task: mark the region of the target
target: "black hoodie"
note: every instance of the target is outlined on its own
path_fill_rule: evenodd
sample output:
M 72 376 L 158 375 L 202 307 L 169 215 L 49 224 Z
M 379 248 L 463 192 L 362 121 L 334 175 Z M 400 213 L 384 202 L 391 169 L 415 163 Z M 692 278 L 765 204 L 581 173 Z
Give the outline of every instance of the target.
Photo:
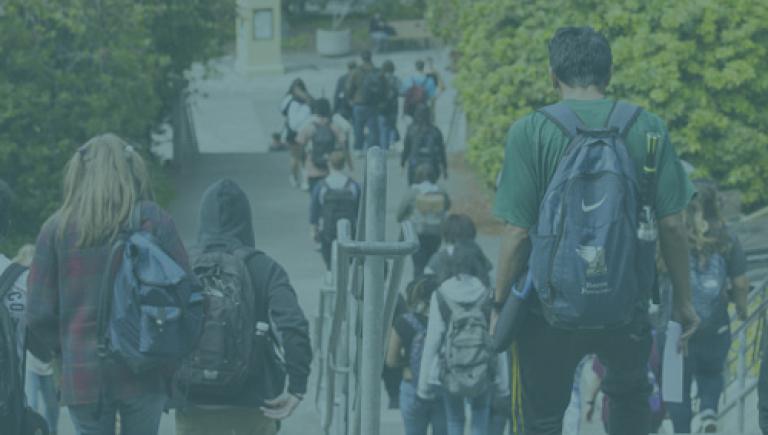
M 299 304 L 294 290 L 284 269 L 270 257 L 262 253 L 250 257 L 247 265 L 251 273 L 254 290 L 264 289 L 268 302 L 270 318 L 284 347 L 288 381 L 288 392 L 305 395 L 312 356 L 310 343 L 308 323 Z M 250 203 L 242 189 L 232 180 L 223 179 L 210 186 L 204 194 L 201 204 L 198 238 L 198 248 L 204 250 L 219 245 L 231 249 L 241 246 L 255 248 L 255 240 L 252 223 Z M 259 379 L 250 379 L 244 397 L 235 398 L 225 405 L 244 406 L 260 406 L 267 397 L 262 397 L 259 390 Z

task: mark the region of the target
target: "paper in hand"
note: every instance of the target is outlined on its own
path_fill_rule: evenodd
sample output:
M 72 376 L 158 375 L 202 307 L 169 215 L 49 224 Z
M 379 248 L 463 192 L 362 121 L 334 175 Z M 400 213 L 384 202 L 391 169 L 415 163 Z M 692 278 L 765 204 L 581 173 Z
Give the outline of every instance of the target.
M 662 371 L 662 397 L 665 402 L 678 403 L 683 403 L 683 355 L 678 346 L 679 341 L 682 333 L 682 327 L 678 322 L 669 321 L 667 329 Z

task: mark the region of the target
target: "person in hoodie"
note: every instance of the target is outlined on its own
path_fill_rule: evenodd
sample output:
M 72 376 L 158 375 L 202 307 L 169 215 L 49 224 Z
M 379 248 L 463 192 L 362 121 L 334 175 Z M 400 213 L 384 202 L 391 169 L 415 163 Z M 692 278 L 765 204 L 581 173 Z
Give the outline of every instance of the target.
M 446 409 L 448 435 L 463 435 L 466 421 L 465 410 L 465 403 L 469 403 L 472 412 L 471 435 L 487 435 L 489 431 L 492 399 L 496 390 L 491 374 L 496 355 L 489 355 L 483 364 L 488 364 L 486 372 L 489 376 L 483 390 L 471 397 L 466 397 L 449 393 L 446 381 L 447 376 L 446 361 L 446 344 L 449 339 L 447 335 L 451 321 L 450 317 L 457 314 L 451 306 L 463 306 L 466 314 L 474 310 L 480 310 L 488 323 L 490 318 L 490 292 L 487 286 L 482 283 L 478 276 L 487 273 L 486 268 L 473 259 L 478 255 L 471 244 L 457 245 L 450 262 L 450 278 L 439 287 L 431 297 L 427 328 L 417 386 L 417 396 L 423 400 L 442 398 Z M 483 380 L 479 380 L 478 385 L 483 386 Z
M 239 435 L 274 435 L 278 429 L 278 421 L 289 417 L 302 400 L 306 392 L 312 354 L 307 320 L 298 302 L 295 291 L 284 268 L 266 254 L 256 251 L 246 262 L 254 291 L 266 298 L 270 320 L 283 347 L 288 381 L 286 390 L 277 397 L 266 397 L 262 387 L 264 373 L 253 373 L 241 395 L 226 399 L 216 398 L 178 410 L 176 414 L 177 435 L 216 435 L 220 434 Z M 213 246 L 221 246 L 233 250 L 240 247 L 256 248 L 256 241 L 252 224 L 251 204 L 243 191 L 233 180 L 223 179 L 210 186 L 204 194 L 201 204 L 198 238 L 198 247 L 203 250 Z M 254 307 L 254 314 L 261 307 Z
M 409 219 L 412 221 L 419 239 L 420 247 L 412 256 L 414 272 L 414 278 L 422 275 L 429 260 L 439 249 L 442 241 L 441 229 L 451 205 L 449 196 L 442 187 L 437 184 L 437 175 L 430 164 L 422 164 L 416 168 L 414 183 L 401 202 L 397 215 L 398 223 Z

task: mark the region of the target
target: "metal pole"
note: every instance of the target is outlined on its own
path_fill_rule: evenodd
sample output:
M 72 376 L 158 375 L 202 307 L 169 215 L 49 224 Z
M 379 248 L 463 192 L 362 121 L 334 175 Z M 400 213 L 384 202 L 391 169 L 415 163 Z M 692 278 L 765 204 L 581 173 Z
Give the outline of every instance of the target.
M 746 353 L 747 345 L 746 341 L 747 337 L 745 328 L 742 328 L 738 336 L 739 343 L 738 360 L 738 377 L 740 397 L 739 396 L 738 415 L 738 427 L 739 433 L 744 433 L 745 424 L 746 400 L 746 396 L 743 394 L 746 387 L 746 378 L 747 374 L 746 361 Z
M 383 356 L 382 342 L 384 322 L 383 308 L 385 287 L 385 259 L 381 257 L 367 257 L 364 268 L 362 364 L 361 371 L 361 433 L 367 435 L 380 435 L 380 425 L 381 393 L 380 388 L 381 368 L 380 361 Z M 365 242 L 383 242 L 385 238 L 386 196 L 386 154 L 378 147 L 370 148 L 367 155 Z

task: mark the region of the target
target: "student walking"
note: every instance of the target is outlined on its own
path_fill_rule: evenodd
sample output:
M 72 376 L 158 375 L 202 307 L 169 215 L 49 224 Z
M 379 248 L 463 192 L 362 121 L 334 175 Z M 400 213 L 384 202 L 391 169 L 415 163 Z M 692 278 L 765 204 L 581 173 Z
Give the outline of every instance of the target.
M 364 51 L 361 55 L 362 64 L 352 72 L 347 82 L 346 94 L 353 104 L 353 113 L 355 140 L 354 147 L 355 151 L 361 154 L 366 147 L 378 146 L 380 137 L 378 118 L 379 108 L 387 94 L 386 81 L 382 72 L 374 66 L 371 51 Z
M 15 435 L 39 434 L 43 435 L 56 432 L 55 425 L 49 432 L 49 423 L 35 412 L 36 408 L 25 396 L 25 377 L 24 354 L 30 341 L 26 336 L 25 312 L 27 308 L 27 297 L 28 261 L 21 262 L 22 258 L 11 259 L 0 253 L 0 361 L 2 365 L 0 372 L 0 426 L 4 434 Z M 0 180 L 0 237 L 4 242 L 10 233 L 14 201 L 15 196 L 10 188 L 4 181 Z
M 386 366 L 393 369 L 404 367 L 403 378 L 400 389 L 400 407 L 406 435 L 425 435 L 431 425 L 433 435 L 447 435 L 447 423 L 444 403 L 441 399 L 423 400 L 416 395 L 426 334 L 431 296 L 440 284 L 433 275 L 423 275 L 416 278 L 408 284 L 405 291 L 407 311 L 395 318 L 386 356 Z
M 386 92 L 379 109 L 379 126 L 380 138 L 379 143 L 383 150 L 389 150 L 392 144 L 400 140 L 399 134 L 397 130 L 397 123 L 399 111 L 399 91 L 401 87 L 400 80 L 395 74 L 395 65 L 391 60 L 387 60 L 382 65 L 382 70 L 386 84 Z
M 334 100 L 333 109 L 334 113 L 339 115 L 349 122 L 353 122 L 353 110 L 350 98 L 346 93 L 348 80 L 357 67 L 357 63 L 354 61 L 350 61 L 347 65 L 347 72 L 340 77 L 337 82 L 334 94 Z
M 448 425 L 447 435 L 463 435 L 465 426 L 465 402 L 469 403 L 472 413 L 472 435 L 484 435 L 488 434 L 492 400 L 495 392 L 494 384 L 497 356 L 492 349 L 492 341 L 489 331 L 490 303 L 490 291 L 478 278 L 485 270 L 476 268 L 476 262 L 472 261 L 476 254 L 460 244 L 451 257 L 450 278 L 442 283 L 431 299 L 428 323 L 418 383 L 418 398 L 431 399 L 438 395 L 442 396 L 446 409 Z
M 115 270 L 115 263 L 109 264 L 114 243 L 128 227 L 153 236 L 152 246 L 162 250 L 165 260 L 155 264 L 157 270 L 170 271 L 179 283 L 167 287 L 180 302 L 176 307 L 156 305 L 155 310 L 178 310 L 186 319 L 167 331 L 183 333 L 200 312 L 194 312 L 186 297 L 194 288 L 186 252 L 170 216 L 153 201 L 147 168 L 141 156 L 123 140 L 111 133 L 91 139 L 72 156 L 65 169 L 63 205 L 44 224 L 38 237 L 29 280 L 29 302 L 28 319 L 30 331 L 49 349 L 61 351 L 61 404 L 67 407 L 79 435 L 101 435 L 114 433 L 116 414 L 120 415 L 123 435 L 151 435 L 157 433 L 161 415 L 166 404 L 169 373 L 158 364 L 144 369 L 131 368 L 121 360 L 109 357 L 105 352 L 118 352 L 121 348 L 101 348 L 100 296 L 105 292 L 104 282 L 122 283 L 122 275 L 105 276 L 105 270 Z M 126 345 L 121 331 L 110 326 L 111 337 Z M 175 334 L 173 349 L 181 349 L 183 344 Z M 150 248 L 134 245 L 144 255 Z M 127 322 L 137 320 L 133 317 L 119 317 Z M 153 335 L 152 339 L 164 339 L 165 335 Z M 141 342 L 154 347 L 159 342 Z M 115 292 L 113 299 L 125 297 Z
M 646 435 L 650 428 L 649 390 L 646 363 L 651 344 L 648 303 L 654 276 L 656 241 L 652 230 L 658 218 L 658 236 L 674 287 L 676 316 L 683 325 L 682 343 L 697 329 L 698 319 L 692 304 L 688 268 L 688 248 L 683 213 L 694 191 L 672 146 L 664 123 L 656 116 L 633 105 L 605 98 L 612 68 L 611 48 L 605 37 L 588 26 L 560 28 L 549 43 L 550 79 L 563 101 L 522 118 L 510 128 L 494 213 L 506 223 L 497 269 L 495 310 L 501 310 L 512 286 L 529 264 L 535 289 L 523 302 L 524 317 L 516 338 L 521 373 L 525 434 L 530 435 L 562 434 L 562 419 L 570 398 L 574 369 L 586 354 L 596 353 L 607 370 L 602 390 L 610 397 L 610 435 Z M 638 177 L 647 159 L 656 169 L 649 191 L 639 191 Z
M 351 161 L 347 139 L 344 128 L 347 122 L 337 116 L 332 117 L 330 103 L 325 97 L 312 102 L 312 111 L 313 115 L 301 130 L 296 139 L 296 143 L 303 149 L 306 156 L 305 172 L 308 183 L 309 193 L 313 192 L 315 188 L 329 173 L 329 155 L 336 150 L 343 152 L 351 170 L 353 170 L 353 165 Z
M 432 102 L 437 96 L 437 82 L 433 76 L 429 76 L 425 71 L 425 64 L 423 60 L 417 60 L 415 64 L 415 73 L 407 78 L 403 81 L 400 89 L 404 99 L 404 106 L 403 110 L 404 114 L 411 117 L 415 117 L 416 110 L 419 106 L 424 105 L 431 109 Z M 432 117 L 430 112 L 430 122 Z
M 176 413 L 177 435 L 275 435 L 278 429 L 277 421 L 289 417 L 302 400 L 306 390 L 312 356 L 307 322 L 285 270 L 272 258 L 256 249 L 257 243 L 252 224 L 251 206 L 246 195 L 234 181 L 225 178 L 210 186 L 201 199 L 198 238 L 199 254 L 193 262 L 195 271 L 204 287 L 209 311 L 198 349 L 179 370 L 177 390 L 181 396 L 182 407 Z M 278 355 L 277 346 L 282 348 L 284 364 Z
M 423 164 L 415 170 L 414 184 L 400 203 L 397 215 L 398 223 L 411 219 L 420 242 L 419 250 L 414 253 L 412 257 L 413 261 L 414 277 L 422 275 L 427 264 L 430 259 L 440 247 L 442 239 L 441 234 L 443 223 L 451 206 L 450 198 L 443 188 L 437 185 L 437 177 L 431 165 Z
M 291 158 L 289 180 L 292 186 L 296 187 L 300 187 L 306 190 L 308 186 L 302 172 L 302 168 L 305 158 L 303 148 L 297 142 L 297 137 L 302 128 L 312 115 L 310 103 L 314 100 L 309 93 L 303 80 L 298 78 L 292 82 L 286 95 L 281 105 L 281 112 L 284 118 L 285 124 L 285 142 L 288 146 Z
M 361 192 L 360 186 L 355 180 L 343 173 L 346 160 L 345 154 L 338 150 L 331 153 L 329 159 L 329 174 L 323 181 L 317 184 L 312 192 L 310 211 L 311 239 L 321 243 L 321 253 L 328 272 L 331 268 L 331 253 L 332 244 L 337 236 L 337 223 L 344 218 L 351 222 L 353 234 L 355 228 Z
M 701 325 L 690 341 L 684 362 L 683 403 L 668 403 L 667 407 L 676 433 L 691 433 L 692 410 L 691 387 L 694 378 L 698 387 L 698 397 L 700 401 L 700 432 L 710 433 L 717 432 L 718 406 L 724 387 L 724 369 L 731 343 L 730 322 L 728 311 L 729 300 L 734 303 L 739 317 L 743 320 L 747 318 L 749 281 L 746 275 L 747 269 L 746 257 L 737 236 L 730 231 L 720 213 L 720 198 L 714 182 L 696 181 L 697 194 L 686 211 L 686 221 L 690 250 L 690 266 L 694 305 L 701 320 Z
M 475 276 L 489 288 L 491 284 L 490 272 L 492 268 L 492 264 L 475 240 L 477 232 L 474 222 L 469 216 L 462 214 L 451 214 L 446 219 L 441 228 L 442 244 L 438 252 L 431 257 L 425 269 L 425 274 L 434 274 L 441 283 L 450 278 L 452 258 L 457 248 L 472 254 L 468 259 L 472 264 Z
M 413 184 L 416 167 L 425 164 L 431 165 L 438 179 L 441 175 L 446 179 L 448 178 L 447 155 L 444 139 L 442 133 L 439 128 L 432 124 L 430 110 L 427 106 L 422 104 L 415 109 L 414 116 L 414 121 L 408 128 L 405 139 L 404 148 L 401 158 L 401 167 L 406 169 L 408 185 Z

